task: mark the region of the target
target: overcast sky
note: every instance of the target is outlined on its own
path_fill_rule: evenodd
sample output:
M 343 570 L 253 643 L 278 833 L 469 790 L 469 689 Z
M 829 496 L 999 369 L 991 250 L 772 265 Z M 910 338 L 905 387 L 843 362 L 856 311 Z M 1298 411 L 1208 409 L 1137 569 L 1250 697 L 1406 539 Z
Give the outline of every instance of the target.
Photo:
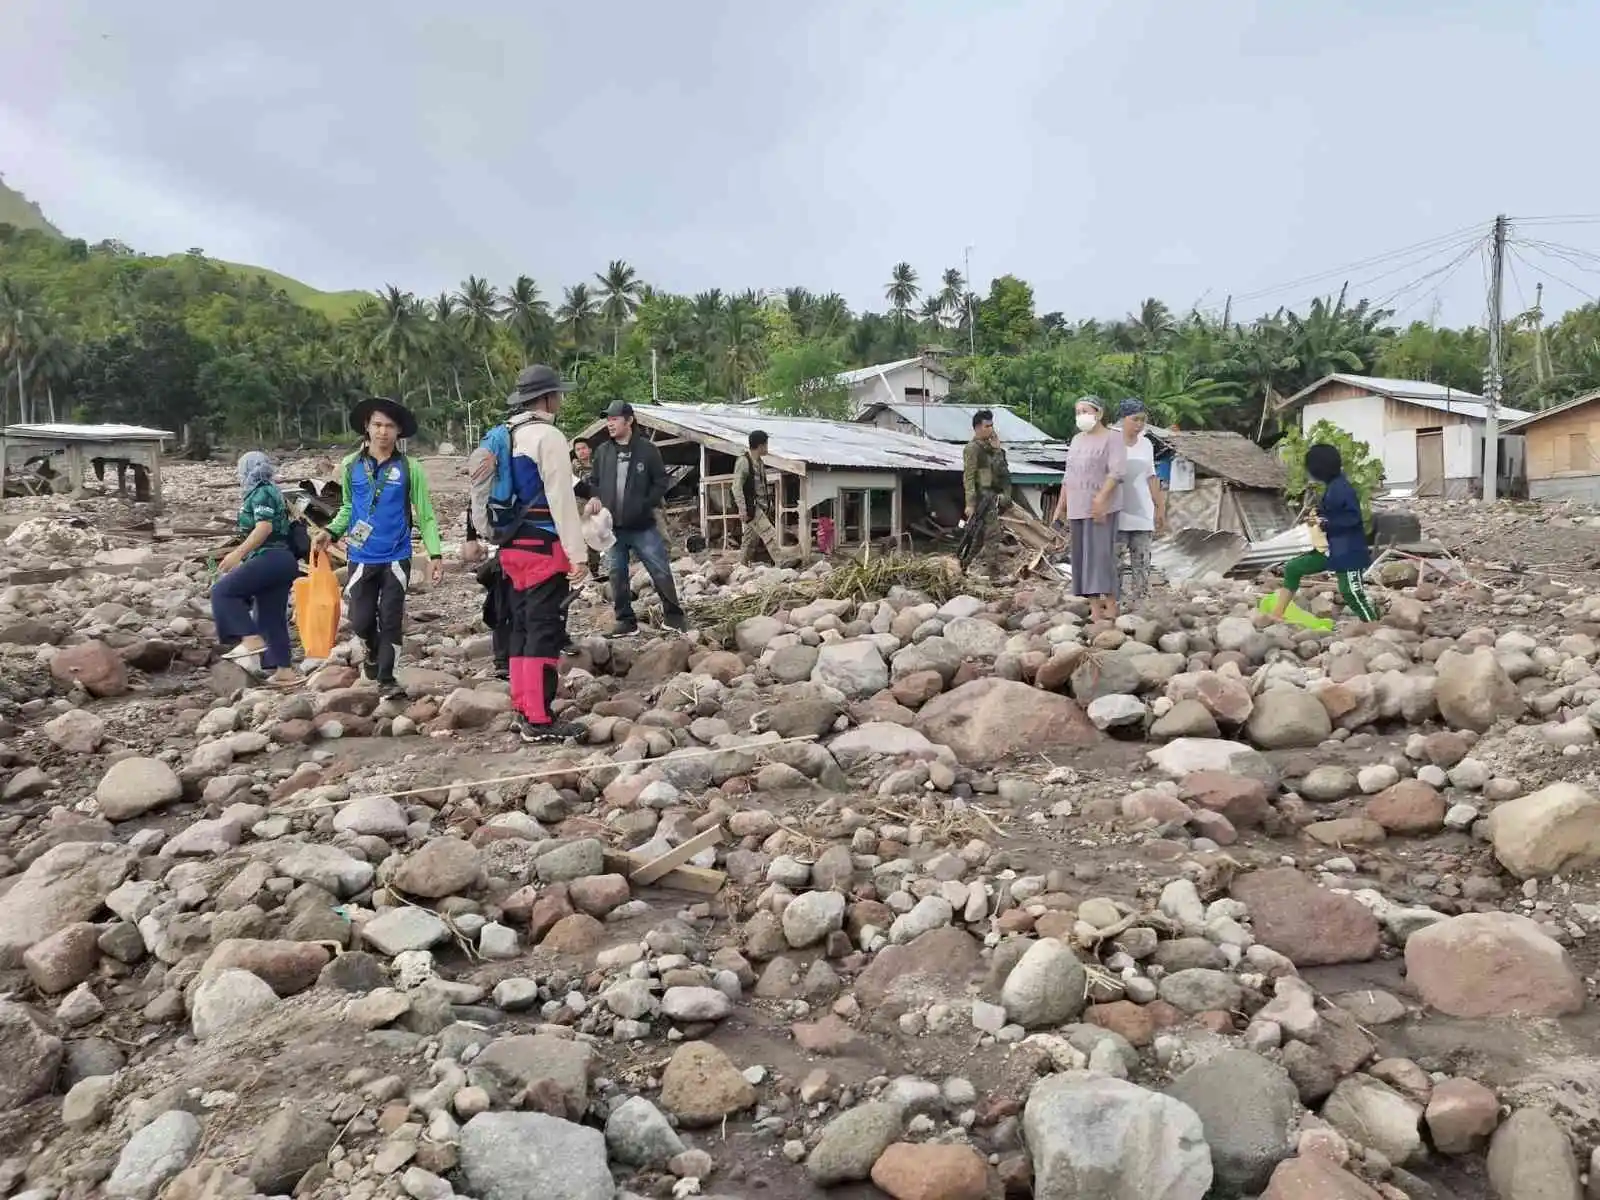
M 1153 294 L 1179 309 L 1241 295 L 1235 316 L 1304 301 L 1341 278 L 1283 284 L 1511 215 L 1600 213 L 1600 156 L 1593 148 L 1600 5 L 1591 0 L 1350 0 L 1291 3 L 1237 0 L 852 0 L 559 4 L 538 0 L 282 0 L 269 6 L 198 0 L 4 0 L 0 5 L 0 171 L 72 236 L 119 238 L 148 253 L 201 247 L 214 256 L 271 267 L 327 289 L 395 284 L 431 295 L 476 272 L 500 283 L 527 272 L 551 298 L 620 256 L 655 285 L 677 291 L 805 286 L 879 309 L 892 264 L 907 259 L 930 282 L 970 246 L 976 279 L 1014 272 L 1035 285 L 1039 310 L 1114 318 Z M 1482 319 L 1484 270 L 1463 241 L 1446 240 L 1347 274 L 1376 300 L 1400 290 L 1401 318 Z M 1507 282 L 1507 310 L 1521 308 L 1544 277 L 1548 310 L 1600 293 L 1600 261 L 1525 245 Z M 1520 235 L 1600 255 L 1600 223 L 1523 226 Z

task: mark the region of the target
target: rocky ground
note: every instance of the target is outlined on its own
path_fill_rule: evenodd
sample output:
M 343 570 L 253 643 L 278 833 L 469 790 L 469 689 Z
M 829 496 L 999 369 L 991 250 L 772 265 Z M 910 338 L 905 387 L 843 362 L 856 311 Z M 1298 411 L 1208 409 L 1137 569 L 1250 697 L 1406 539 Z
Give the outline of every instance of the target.
M 1579 512 L 1435 505 L 1424 525 L 1461 553 L 1475 583 L 1453 586 L 1392 569 L 1383 625 L 1320 637 L 1252 618 L 1260 584 L 1215 580 L 1160 594 L 1147 612 L 1102 629 L 1054 586 L 1027 583 L 934 600 L 909 591 L 811 603 L 685 638 L 581 636 L 565 683 L 586 744 L 528 751 L 513 739 L 468 570 L 412 597 L 402 698 L 379 702 L 340 652 L 292 692 L 267 688 L 214 654 L 205 567 L 236 494 L 225 466 L 171 466 L 161 518 L 110 498 L 9 501 L 0 529 L 0 932 L 0 1195 L 46 1197 L 607 1200 L 615 1194 L 666 1197 L 1120 1200 L 1600 1197 L 1600 1020 L 1593 998 L 1600 949 L 1599 584 L 1575 545 L 1592 519 Z M 678 575 L 699 602 L 765 588 L 779 573 L 685 558 Z M 460 528 L 459 462 L 431 461 L 445 521 Z M 678 867 L 646 883 L 638 870 L 679 846 Z M 605 628 L 593 592 L 575 628 Z

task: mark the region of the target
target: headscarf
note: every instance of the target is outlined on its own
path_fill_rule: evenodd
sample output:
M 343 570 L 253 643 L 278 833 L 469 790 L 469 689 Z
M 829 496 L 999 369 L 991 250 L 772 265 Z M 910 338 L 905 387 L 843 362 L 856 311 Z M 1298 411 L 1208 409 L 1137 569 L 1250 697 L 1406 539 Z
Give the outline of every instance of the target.
M 1128 397 L 1121 401 L 1118 408 L 1118 414 L 1119 420 L 1139 415 L 1145 414 L 1147 410 L 1145 403 L 1140 399 L 1133 397 Z
M 275 471 L 275 467 L 265 453 L 260 451 L 250 451 L 240 457 L 237 468 L 239 482 L 242 495 L 246 497 L 259 486 L 272 482 Z
M 1079 397 L 1075 402 L 1074 406 L 1086 404 L 1091 406 L 1103 415 L 1105 411 L 1105 402 L 1100 398 L 1091 394 L 1087 394 Z

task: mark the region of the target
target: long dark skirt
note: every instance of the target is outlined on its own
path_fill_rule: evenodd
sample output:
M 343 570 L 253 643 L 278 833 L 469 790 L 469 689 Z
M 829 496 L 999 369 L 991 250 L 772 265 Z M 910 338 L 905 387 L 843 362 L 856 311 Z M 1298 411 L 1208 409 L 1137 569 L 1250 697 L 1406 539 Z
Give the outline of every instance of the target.
M 1116 553 L 1116 516 L 1112 514 L 1100 522 L 1087 519 L 1070 521 L 1070 548 L 1073 590 L 1076 595 L 1088 597 L 1115 596 L 1118 588 Z

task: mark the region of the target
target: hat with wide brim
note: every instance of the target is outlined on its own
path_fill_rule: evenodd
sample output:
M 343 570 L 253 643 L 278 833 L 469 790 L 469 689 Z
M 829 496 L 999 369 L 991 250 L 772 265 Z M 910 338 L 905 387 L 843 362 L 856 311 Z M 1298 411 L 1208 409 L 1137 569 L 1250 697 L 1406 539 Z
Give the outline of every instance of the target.
M 351 411 L 351 426 L 355 432 L 365 435 L 371 416 L 375 413 L 381 413 L 397 424 L 400 438 L 410 438 L 416 435 L 418 428 L 416 417 L 407 407 L 395 400 L 385 397 L 372 397 L 362 401 Z
M 577 384 L 563 381 L 557 370 L 543 364 L 533 364 L 524 368 L 519 374 L 513 391 L 507 398 L 507 407 L 513 410 L 523 407 L 551 394 L 564 394 L 573 390 Z

